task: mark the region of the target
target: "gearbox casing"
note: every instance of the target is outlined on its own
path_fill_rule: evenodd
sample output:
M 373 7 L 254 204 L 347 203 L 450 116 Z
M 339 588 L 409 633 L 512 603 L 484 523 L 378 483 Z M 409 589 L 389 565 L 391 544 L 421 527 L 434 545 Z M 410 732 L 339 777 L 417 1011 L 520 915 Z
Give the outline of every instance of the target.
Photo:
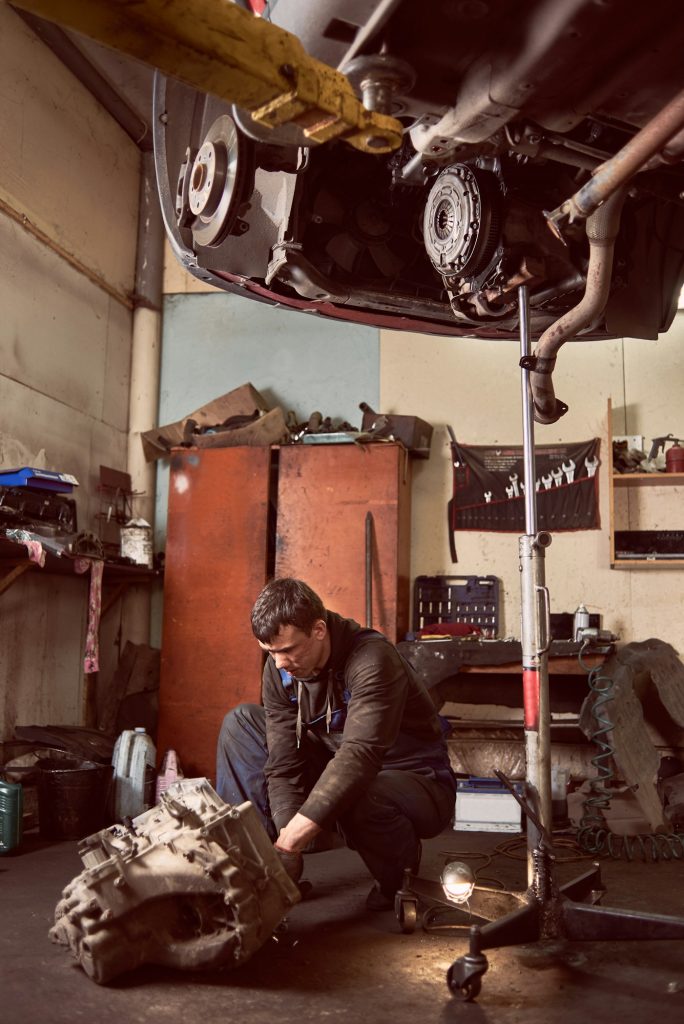
M 132 826 L 114 825 L 85 839 L 78 848 L 85 868 L 65 889 L 56 909 L 51 939 L 68 947 L 88 975 L 98 983 L 105 983 L 145 962 L 189 970 L 227 968 L 241 965 L 265 943 L 291 907 L 300 900 L 299 890 L 287 875 L 251 803 L 234 806 L 223 803 L 206 779 L 185 779 L 174 784 L 163 794 L 159 805 L 133 819 Z

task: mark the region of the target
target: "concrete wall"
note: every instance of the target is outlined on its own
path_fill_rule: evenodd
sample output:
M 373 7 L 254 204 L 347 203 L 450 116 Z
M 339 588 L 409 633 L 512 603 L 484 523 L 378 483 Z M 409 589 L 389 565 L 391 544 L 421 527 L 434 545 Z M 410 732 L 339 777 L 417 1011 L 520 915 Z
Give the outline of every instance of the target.
M 299 423 L 316 410 L 338 422 L 345 420 L 358 427 L 361 423 L 360 400 L 374 406 L 379 399 L 379 330 L 348 325 L 283 310 L 214 289 L 206 294 L 196 294 L 190 282 L 196 280 L 184 272 L 180 279 L 174 267 L 165 279 L 165 290 L 159 423 L 173 422 L 207 402 L 249 381 L 272 408 L 279 404 L 287 414 L 291 410 Z M 161 461 L 157 475 L 156 545 L 164 548 L 168 481 L 168 460 Z M 168 294 L 170 286 L 184 289 L 175 294 Z
M 600 497 L 601 530 L 556 534 L 546 554 L 546 572 L 553 612 L 573 611 L 581 601 L 603 616 L 603 624 L 628 641 L 659 637 L 684 652 L 684 624 L 677 611 L 684 589 L 684 571 L 661 568 L 610 570 L 607 404 L 612 399 L 614 433 L 653 436 L 684 431 L 682 400 L 684 380 L 684 314 L 679 313 L 671 330 L 656 343 L 631 339 L 566 345 L 560 352 L 554 379 L 556 394 L 569 405 L 569 411 L 556 425 L 534 427 L 537 444 L 601 438 Z M 518 342 L 452 341 L 425 336 L 383 332 L 381 346 L 381 405 L 384 411 L 410 412 L 428 420 L 436 426 L 431 460 L 415 464 L 413 510 L 412 574 L 495 574 L 503 583 L 503 632 L 519 637 L 519 596 L 518 541 L 516 535 L 465 531 L 456 536 L 458 563 L 451 563 L 446 525 L 446 504 L 451 494 L 452 476 L 446 423 L 451 425 L 458 439 L 465 444 L 522 444 L 522 424 Z M 631 491 L 628 500 L 641 510 L 640 528 L 684 528 L 681 512 L 682 487 Z M 621 503 L 627 499 L 626 491 L 619 493 Z
M 546 572 L 553 612 L 572 612 L 582 601 L 626 642 L 654 636 L 668 641 L 684 653 L 684 623 L 675 611 L 684 591 L 684 570 L 657 568 L 614 570 L 610 567 L 607 403 L 613 401 L 613 434 L 642 434 L 649 444 L 652 436 L 684 433 L 681 406 L 684 382 L 684 311 L 667 334 L 655 342 L 630 339 L 570 343 L 561 350 L 554 379 L 557 395 L 569 405 L 569 412 L 555 426 L 535 426 L 537 444 L 601 438 L 601 465 L 599 470 L 600 530 L 556 534 L 546 554 Z M 380 334 L 378 410 L 421 416 L 435 426 L 431 458 L 414 462 L 411 575 L 494 574 L 502 581 L 501 632 L 519 637 L 519 598 L 518 535 L 466 531 L 457 536 L 458 563 L 451 563 L 445 509 L 451 493 L 452 477 L 447 423 L 465 444 L 522 444 L 521 391 L 518 342 L 449 339 L 383 330 Z M 269 311 L 250 301 L 223 296 L 197 313 L 206 296 L 194 294 L 208 290 L 169 261 L 164 290 L 178 292 L 167 305 L 162 399 L 170 414 L 188 410 L 182 364 L 168 374 L 167 363 L 179 349 L 178 321 L 191 313 L 202 330 L 194 333 L 193 389 L 199 394 L 216 367 L 242 365 L 268 394 L 273 388 L 280 399 L 298 399 L 296 365 L 307 366 L 307 395 L 326 394 L 331 382 L 329 360 L 348 369 L 347 359 L 339 356 L 341 340 L 353 336 L 353 328 L 331 324 L 331 334 L 310 335 L 310 318 Z M 682 487 L 620 491 L 615 498 L 622 528 L 629 511 L 632 528 L 684 528 L 681 512 Z M 300 319 L 303 323 L 291 374 L 282 379 L 272 357 L 273 339 L 259 326 L 273 315 L 279 344 L 291 346 Z M 342 379 L 351 396 L 367 396 L 376 386 L 375 379 Z M 216 348 L 223 329 L 215 318 L 234 324 L 228 349 Z M 336 348 L 320 363 L 322 338 Z M 162 516 L 166 497 L 160 489 L 158 514 Z M 187 340 L 192 332 L 187 325 L 182 333 Z
M 97 487 L 100 463 L 125 470 L 130 376 L 131 310 L 125 299 L 134 284 L 139 180 L 139 151 L 89 94 L 4 2 L 0 7 L 0 351 L 0 466 L 36 465 L 71 473 L 81 482 L 77 494 L 80 530 L 95 530 L 98 507 Z M 0 596 L 0 740 L 10 738 L 15 724 L 83 724 L 83 648 L 86 619 L 87 580 L 44 575 L 36 568 Z M 118 656 L 121 603 L 102 624 L 102 676 L 110 675 Z M 104 283 L 94 283 L 80 264 Z

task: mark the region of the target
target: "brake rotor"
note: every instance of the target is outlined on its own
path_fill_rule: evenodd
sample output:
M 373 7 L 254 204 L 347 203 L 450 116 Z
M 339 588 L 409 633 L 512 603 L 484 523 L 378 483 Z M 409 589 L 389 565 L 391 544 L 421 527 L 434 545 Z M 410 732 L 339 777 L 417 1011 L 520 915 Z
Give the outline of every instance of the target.
M 246 173 L 246 145 L 230 115 L 222 115 L 211 126 L 189 170 L 185 165 L 181 172 L 181 176 L 188 175 L 183 185 L 183 201 L 192 218 L 190 225 L 194 241 L 197 245 L 210 246 L 219 244 L 231 230 L 235 223 L 243 191 L 243 185 Z
M 495 177 L 488 172 L 474 169 L 464 164 L 455 164 L 443 171 L 436 180 L 429 194 L 424 213 L 423 234 L 427 253 L 435 269 L 445 277 L 472 276 L 484 268 L 491 259 L 497 247 L 499 235 L 499 197 Z

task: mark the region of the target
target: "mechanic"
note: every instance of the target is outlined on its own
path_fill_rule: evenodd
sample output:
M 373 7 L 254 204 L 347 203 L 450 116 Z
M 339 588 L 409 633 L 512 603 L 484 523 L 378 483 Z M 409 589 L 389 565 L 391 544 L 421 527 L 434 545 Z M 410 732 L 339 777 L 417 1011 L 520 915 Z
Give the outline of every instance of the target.
M 349 848 L 357 850 L 376 882 L 366 901 L 368 909 L 390 909 L 406 868 L 418 871 L 422 839 L 435 836 L 453 819 L 456 785 L 440 720 L 427 692 L 395 648 L 384 636 L 326 609 L 318 595 L 303 581 L 282 577 L 269 583 L 257 598 L 251 616 L 253 633 L 267 656 L 263 672 L 262 705 L 242 704 L 227 714 L 222 725 L 217 749 L 217 791 L 226 802 L 238 804 L 248 799 L 256 807 L 290 875 L 297 880 L 301 875 L 303 854 L 322 831 L 336 828 Z

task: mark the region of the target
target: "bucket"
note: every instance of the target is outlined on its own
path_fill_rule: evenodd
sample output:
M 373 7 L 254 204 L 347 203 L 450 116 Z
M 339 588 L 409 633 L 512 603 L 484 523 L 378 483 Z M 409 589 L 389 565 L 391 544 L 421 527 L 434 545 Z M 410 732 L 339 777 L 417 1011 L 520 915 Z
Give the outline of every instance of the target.
M 43 839 L 81 839 L 101 830 L 107 823 L 105 819 L 112 769 L 110 765 L 102 765 L 65 754 L 61 757 L 39 758 L 37 764 L 39 769 L 38 788 L 39 832 Z

